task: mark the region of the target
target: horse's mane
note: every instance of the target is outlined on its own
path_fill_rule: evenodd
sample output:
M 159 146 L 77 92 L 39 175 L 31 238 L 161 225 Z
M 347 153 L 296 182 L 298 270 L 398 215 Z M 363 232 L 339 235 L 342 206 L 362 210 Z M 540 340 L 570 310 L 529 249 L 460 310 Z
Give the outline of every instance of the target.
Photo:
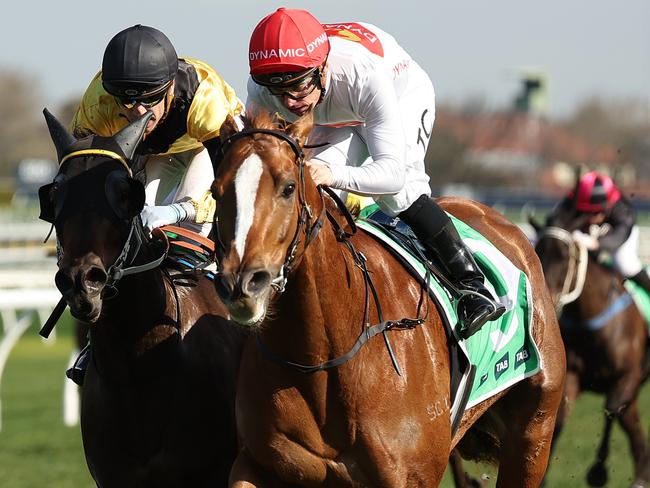
M 265 110 L 254 108 L 243 117 L 245 129 L 258 129 L 279 130 L 283 130 L 286 125 L 287 125 L 285 121 L 281 120 L 277 113 L 271 113 Z
M 243 117 L 245 129 L 263 129 L 276 130 L 284 132 L 288 122 L 284 120 L 276 113 L 271 113 L 265 110 L 254 109 Z M 360 200 L 352 198 L 351 202 L 345 202 L 348 209 L 354 218 L 358 217 L 361 209 Z M 345 225 L 345 220 L 336 204 L 328 198 L 325 202 L 331 214 L 335 215 L 341 219 L 341 224 Z M 310 160 L 310 151 L 308 148 L 305 152 L 306 159 Z

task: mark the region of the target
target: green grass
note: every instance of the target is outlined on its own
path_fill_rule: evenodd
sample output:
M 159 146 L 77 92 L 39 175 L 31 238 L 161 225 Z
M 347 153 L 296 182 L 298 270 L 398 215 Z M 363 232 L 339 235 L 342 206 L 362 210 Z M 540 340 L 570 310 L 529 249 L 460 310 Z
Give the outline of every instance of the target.
M 58 327 L 58 340 L 52 345 L 45 345 L 37 335 L 35 326 L 21 339 L 11 354 L 3 376 L 0 394 L 2 401 L 2 430 L 0 434 L 0 486 L 15 488 L 47 487 L 52 488 L 89 488 L 94 486 L 86 468 L 78 427 L 65 427 L 62 422 L 63 375 L 72 345 L 69 322 Z M 554 453 L 548 476 L 547 488 L 575 488 L 586 487 L 585 474 L 594 459 L 602 428 L 602 415 L 603 397 L 585 393 L 579 400 Z M 620 428 L 616 424 L 613 434 L 608 464 L 610 479 L 607 487 L 627 487 L 632 480 L 632 465 L 627 442 Z M 467 469 L 474 474 L 489 473 L 492 478 L 487 486 L 495 486 L 496 469 L 466 462 Z M 644 387 L 641 396 L 641 414 L 650 411 L 650 391 Z M 451 477 L 447 474 L 441 486 L 445 488 L 452 487 Z M 647 430 L 648 415 L 643 420 Z
M 546 482 L 547 488 L 576 488 L 589 487 L 585 480 L 587 471 L 594 462 L 602 433 L 604 421 L 603 413 L 604 397 L 585 392 L 579 399 L 562 433 L 551 459 Z M 609 478 L 607 486 L 614 488 L 629 486 L 633 479 L 633 465 L 627 439 L 619 425 L 614 424 L 610 445 L 610 453 L 607 463 Z M 650 391 L 646 385 L 642 389 L 640 397 L 640 408 L 643 424 L 647 434 L 650 406 Z M 485 473 L 490 474 L 491 480 L 487 486 L 495 486 L 496 470 L 493 466 L 480 466 L 467 461 L 466 470 L 476 476 Z M 448 472 L 441 486 L 445 488 L 454 487 Z
M 13 350 L 4 371 L 0 394 L 2 401 L 2 430 L 0 434 L 0 486 L 15 488 L 49 487 L 54 488 L 83 488 L 95 486 L 88 473 L 83 454 L 79 427 L 65 427 L 62 420 L 62 406 L 64 375 L 66 364 L 72 348 L 72 339 L 68 325 L 64 324 L 58 332 L 57 340 L 51 345 L 45 345 L 36 332 L 36 326 L 29 330 Z

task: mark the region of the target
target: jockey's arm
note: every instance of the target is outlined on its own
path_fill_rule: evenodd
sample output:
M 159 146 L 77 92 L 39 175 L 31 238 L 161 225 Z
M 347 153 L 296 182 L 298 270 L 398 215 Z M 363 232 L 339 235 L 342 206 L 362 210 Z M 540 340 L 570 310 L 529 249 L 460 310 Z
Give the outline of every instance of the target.
M 629 237 L 635 224 L 636 220 L 635 210 L 629 202 L 624 200 L 619 200 L 612 208 L 606 220 L 611 227 L 610 231 L 603 235 L 599 239 L 599 247 L 610 252 L 617 250 Z
M 406 144 L 397 97 L 391 80 L 388 75 L 380 72 L 369 73 L 361 92 L 358 110 L 365 124 L 367 138 L 366 142 L 370 157 L 359 166 L 332 166 L 332 187 L 367 195 L 395 194 L 401 190 L 405 184 L 406 170 L 405 158 Z

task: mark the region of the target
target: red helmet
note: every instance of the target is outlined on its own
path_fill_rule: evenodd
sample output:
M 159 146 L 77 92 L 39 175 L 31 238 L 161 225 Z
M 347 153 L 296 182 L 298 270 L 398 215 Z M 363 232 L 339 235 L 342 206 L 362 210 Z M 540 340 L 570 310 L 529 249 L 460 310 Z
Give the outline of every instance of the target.
M 620 192 L 615 185 L 612 179 L 608 176 L 595 171 L 591 171 L 583 175 L 580 179 L 577 186 L 577 196 L 575 199 L 575 206 L 578 211 L 593 213 L 603 212 L 609 209 L 621 196 Z
M 314 71 L 325 62 L 330 49 L 328 37 L 322 25 L 313 15 L 304 10 L 281 8 L 267 16 L 257 25 L 251 36 L 249 47 L 249 59 L 250 73 L 256 82 L 263 85 L 285 86 L 293 84 Z

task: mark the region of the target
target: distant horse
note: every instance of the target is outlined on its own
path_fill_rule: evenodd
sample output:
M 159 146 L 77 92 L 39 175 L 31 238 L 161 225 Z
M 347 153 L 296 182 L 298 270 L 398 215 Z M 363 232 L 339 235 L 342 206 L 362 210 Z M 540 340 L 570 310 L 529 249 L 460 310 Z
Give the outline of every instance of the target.
M 440 484 L 451 450 L 467 431 L 464 441 L 472 437 L 477 453 L 500 462 L 498 487 L 538 487 L 545 472 L 564 376 L 564 352 L 555 315 L 537 257 L 523 233 L 498 213 L 482 205 L 462 199 L 442 199 L 445 208 L 484 234 L 529 276 L 534 295 L 533 334 L 540 347 L 543 370 L 466 411 L 453 439 L 450 417 L 450 362 L 445 330 L 434 304 L 422 293 L 421 286 L 369 233 L 347 234 L 350 227 L 307 174 L 301 148 L 313 125 L 308 116 L 281 130 L 268 114 L 259 114 L 237 135 L 230 119 L 224 125 L 223 157 L 211 190 L 217 202 L 215 249 L 220 271 L 214 285 L 233 319 L 256 331 L 244 349 L 238 385 L 237 402 L 238 430 L 243 446 L 231 473 L 231 487 L 343 486 L 432 487 Z M 396 331 L 406 324 L 381 319 L 416 316 L 420 298 L 427 313 L 422 326 Z M 401 377 L 393 369 L 384 340 L 371 337 L 387 325 L 393 353 L 402 370 Z M 500 444 L 498 452 L 486 448 Z
M 587 474 L 587 481 L 592 486 L 603 486 L 607 480 L 606 460 L 608 455 L 610 435 L 614 419 L 618 420 L 628 437 L 634 461 L 634 487 L 646 487 L 650 478 L 649 452 L 645 434 L 641 425 L 637 400 L 639 389 L 648 374 L 644 361 L 648 340 L 648 333 L 646 323 L 623 284 L 623 278 L 611 268 L 599 263 L 573 236 L 575 229 L 588 233 L 586 217 L 575 219 L 572 213 L 559 212 L 550 217 L 544 228 L 530 220 L 538 232 L 536 251 L 540 259 L 551 295 L 561 317 L 560 322 L 567 355 L 567 375 L 563 404 L 558 413 L 555 440 L 560 433 L 579 394 L 584 390 L 605 394 L 605 425 L 596 461 Z
M 144 186 L 131 176 L 130 160 L 150 117 L 146 115 L 110 138 L 94 136 L 77 140 L 46 110 L 46 119 L 60 160 L 60 169 L 53 183 L 41 189 L 41 217 L 56 225 L 59 259 L 55 280 L 74 317 L 90 324 L 91 357 L 82 391 L 81 429 L 88 468 L 99 487 L 210 487 L 226 485 L 229 471 L 238 449 L 234 416 L 236 376 L 245 334 L 226 320 L 228 313 L 215 297 L 212 281 L 200 275 L 189 277 L 159 264 L 166 253 L 162 242 L 146 236 L 139 217 L 144 201 Z

